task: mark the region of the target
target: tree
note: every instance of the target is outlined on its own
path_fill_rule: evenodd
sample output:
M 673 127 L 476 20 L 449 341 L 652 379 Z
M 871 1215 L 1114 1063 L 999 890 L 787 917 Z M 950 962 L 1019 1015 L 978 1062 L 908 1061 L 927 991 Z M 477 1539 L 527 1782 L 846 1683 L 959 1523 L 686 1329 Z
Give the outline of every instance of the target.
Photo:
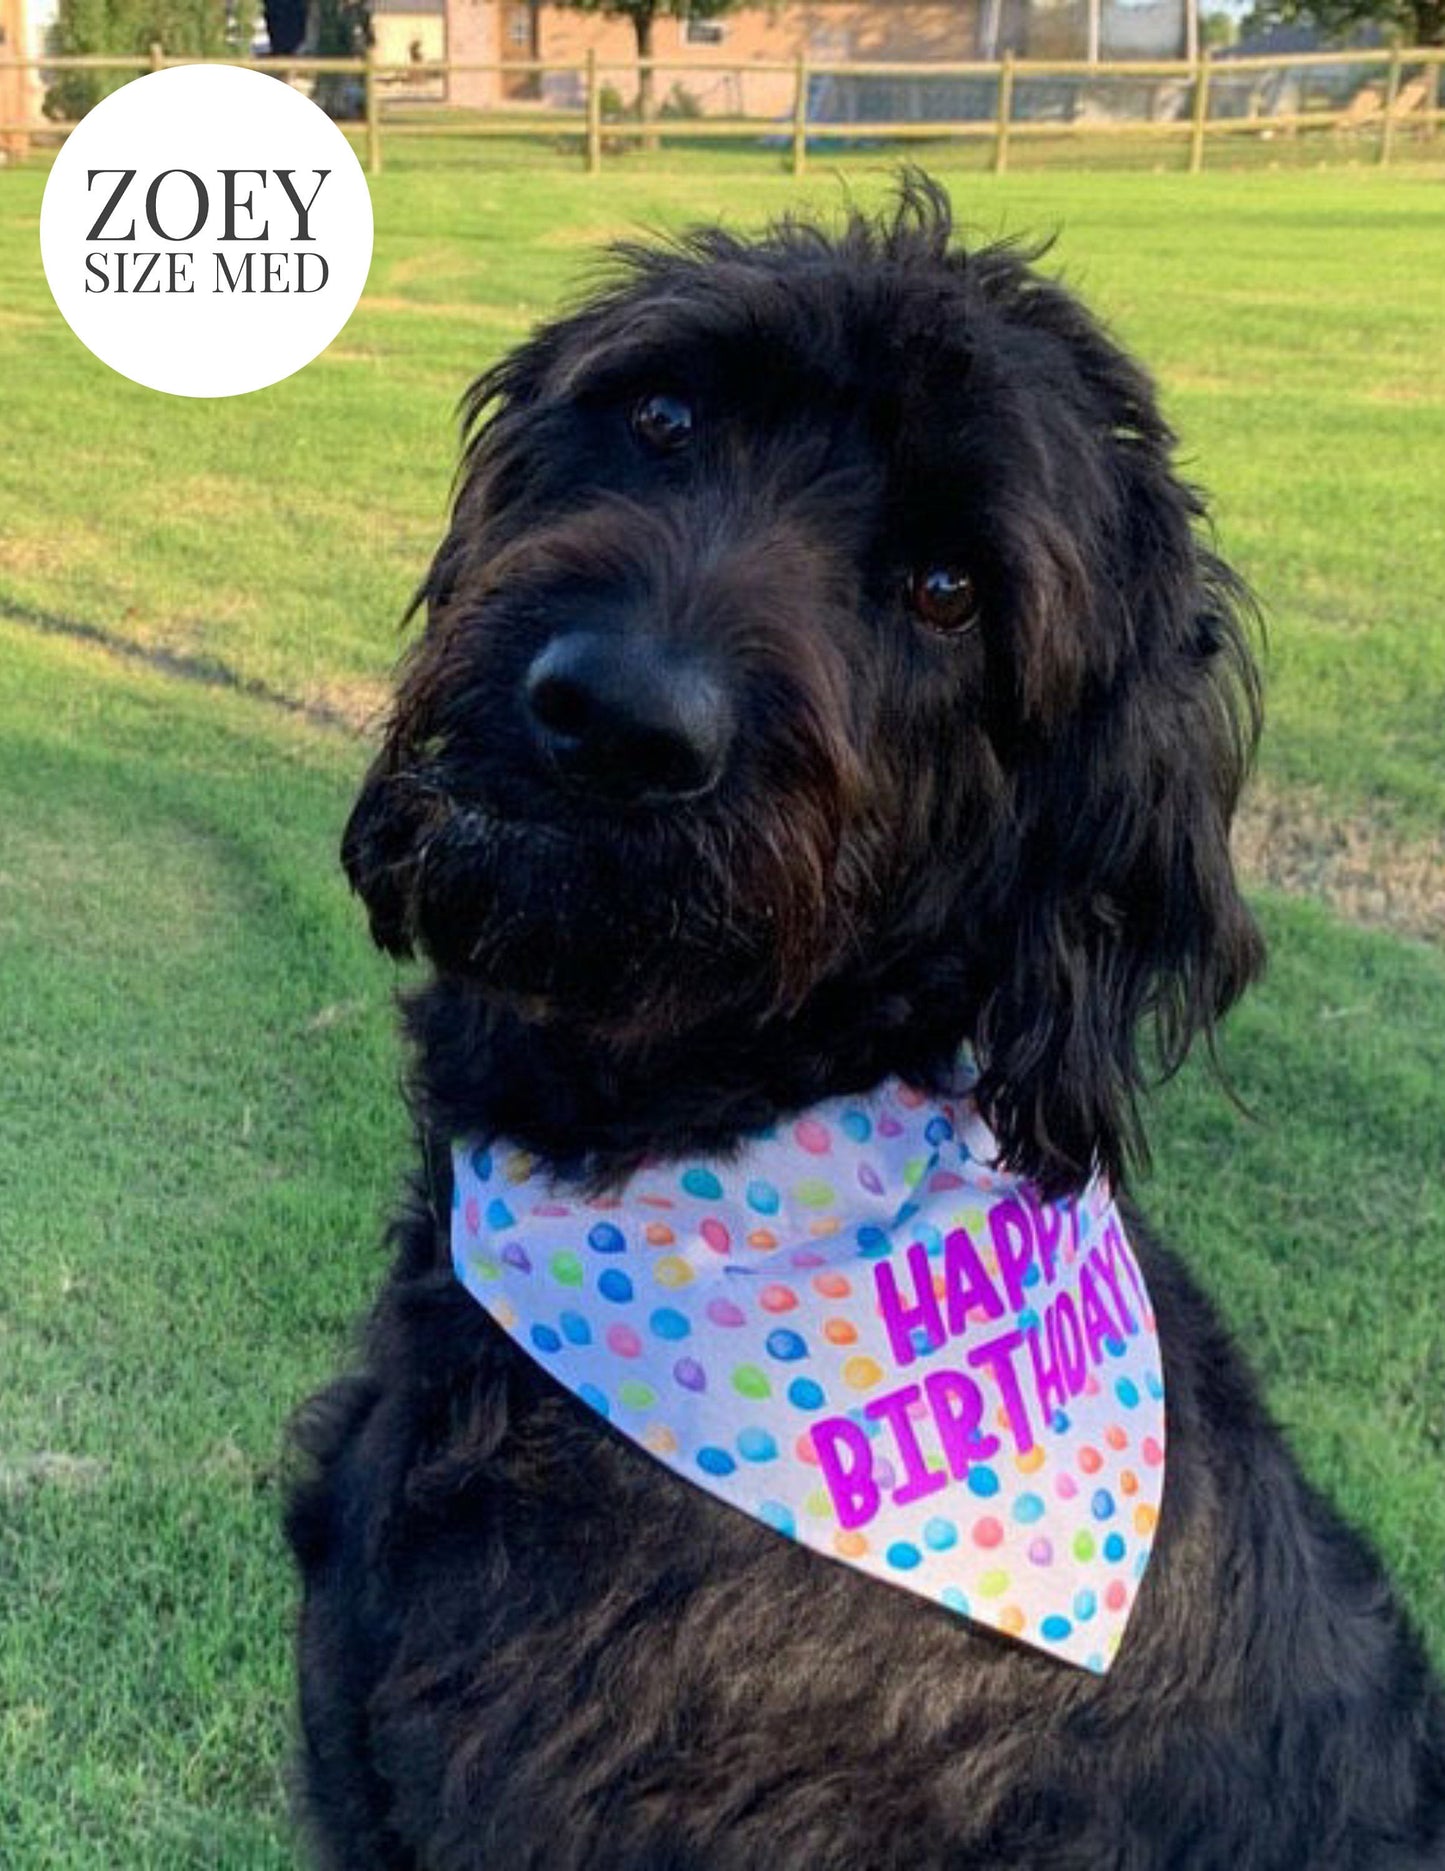
M 204 57 L 243 53 L 248 49 L 238 41 L 235 15 L 224 0 L 60 0 L 52 41 L 54 52 L 65 55 L 90 54 L 145 55 L 154 43 L 162 44 L 166 52 Z M 75 121 L 103 97 L 129 80 L 133 74 L 126 71 L 67 71 L 56 75 L 45 96 L 45 115 L 65 121 Z
M 1326 36 L 1344 38 L 1362 25 L 1380 25 L 1387 34 L 1397 35 L 1408 45 L 1445 45 L 1445 0 L 1258 0 L 1242 26 L 1246 35 L 1283 23 L 1307 22 L 1318 26 Z
M 609 18 L 626 18 L 633 26 L 639 60 L 648 60 L 654 55 L 654 25 L 660 17 L 711 19 L 725 13 L 738 4 L 740 0 L 559 0 L 559 4 L 584 12 L 597 13 Z M 638 115 L 645 123 L 656 116 L 655 73 L 644 65 L 639 72 Z

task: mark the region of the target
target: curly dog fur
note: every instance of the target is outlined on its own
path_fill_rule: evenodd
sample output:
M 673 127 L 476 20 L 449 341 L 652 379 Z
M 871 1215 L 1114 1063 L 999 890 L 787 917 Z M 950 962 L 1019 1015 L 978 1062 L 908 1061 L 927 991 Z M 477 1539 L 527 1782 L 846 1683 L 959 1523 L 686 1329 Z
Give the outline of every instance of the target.
M 420 1161 L 359 1369 L 303 1411 L 289 1529 L 305 1583 L 300 1639 L 304 1801 L 318 1862 L 341 1871 L 995 1871 L 1357 1871 L 1445 1866 L 1445 1710 L 1373 1554 L 1302 1481 L 1219 1322 L 1178 1262 L 1132 1217 L 1158 1314 L 1168 1381 L 1170 1467 L 1155 1557 L 1117 1664 L 1097 1679 L 806 1552 L 668 1473 L 548 1379 L 453 1281 L 448 1235 L 450 1139 L 505 1134 L 593 1188 L 619 1183 L 646 1156 L 725 1150 L 778 1116 L 893 1075 L 937 1087 L 966 1040 L 981 1060 L 981 1098 L 1009 1164 L 1057 1192 L 1137 1162 L 1150 1040 L 1167 1070 L 1258 973 L 1262 948 L 1232 874 L 1227 830 L 1258 727 L 1245 594 L 1201 539 L 1202 504 L 1177 477 L 1149 380 L 1068 293 L 1008 245 L 958 251 L 943 193 L 915 176 L 890 216 L 830 233 L 789 221 L 751 242 L 708 228 L 672 245 L 622 250 L 611 281 L 479 381 L 452 526 L 419 594 L 428 616 L 346 834 L 344 857 L 382 945 L 430 964 L 407 1007 Z

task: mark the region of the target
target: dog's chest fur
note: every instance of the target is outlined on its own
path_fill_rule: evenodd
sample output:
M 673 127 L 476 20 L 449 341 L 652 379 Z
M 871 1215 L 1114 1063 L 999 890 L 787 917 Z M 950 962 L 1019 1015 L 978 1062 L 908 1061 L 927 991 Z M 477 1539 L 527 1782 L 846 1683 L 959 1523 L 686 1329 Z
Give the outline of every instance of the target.
M 668 1474 L 555 1387 L 452 1282 L 432 1215 L 418 1210 L 374 1326 L 371 1373 L 318 1405 L 310 1436 L 323 1468 L 293 1519 L 311 1590 L 303 1640 L 312 1785 L 339 1803 L 329 1829 L 351 1841 L 336 1864 L 595 1871 L 724 1871 L 761 1864 L 858 1871 L 1007 1865 L 1049 1871 L 1136 1867 L 1431 1865 L 1404 1842 L 1427 1837 L 1422 1792 L 1409 1773 L 1391 1777 L 1381 1727 L 1397 1730 L 1401 1759 L 1432 1714 L 1413 1652 L 1389 1614 L 1372 1560 L 1308 1493 L 1259 1410 L 1227 1341 L 1173 1260 L 1138 1236 L 1166 1348 L 1171 1464 L 1159 1545 L 1120 1660 L 1102 1681 L 962 1624 L 947 1613 L 806 1553 Z M 1358 1851 L 1355 1829 L 1366 1812 L 1398 1856 Z M 1369 1724 L 1378 1754 L 1361 1758 L 1354 1723 Z M 1280 1577 L 1302 1582 L 1293 1600 L 1273 1589 Z M 363 1571 L 364 1596 L 339 1587 Z

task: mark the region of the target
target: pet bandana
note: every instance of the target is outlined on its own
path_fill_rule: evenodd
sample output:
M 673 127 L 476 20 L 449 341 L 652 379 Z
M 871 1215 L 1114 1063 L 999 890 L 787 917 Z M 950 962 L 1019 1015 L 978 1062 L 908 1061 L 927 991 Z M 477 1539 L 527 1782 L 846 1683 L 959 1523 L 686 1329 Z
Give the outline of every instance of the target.
M 554 1378 L 673 1472 L 801 1544 L 1087 1669 L 1104 1672 L 1118 1647 L 1148 1560 L 1162 1493 L 1165 1431 L 1160 1355 L 1148 1293 L 1109 1190 L 1097 1181 L 1080 1196 L 1052 1201 L 994 1164 L 997 1147 L 968 1094 L 966 1074 L 954 1096 L 937 1100 L 894 1079 L 865 1096 L 831 1100 L 746 1142 L 736 1157 L 644 1165 L 619 1195 L 590 1200 L 542 1175 L 515 1146 L 455 1146 L 452 1251 L 457 1276 L 500 1327 Z

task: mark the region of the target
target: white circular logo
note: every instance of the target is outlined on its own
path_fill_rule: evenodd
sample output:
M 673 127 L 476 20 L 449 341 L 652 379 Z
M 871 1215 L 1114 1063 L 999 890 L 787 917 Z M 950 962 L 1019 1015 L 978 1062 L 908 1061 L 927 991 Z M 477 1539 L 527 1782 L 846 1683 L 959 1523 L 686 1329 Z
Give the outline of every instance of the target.
M 148 75 L 109 95 L 80 122 L 56 156 L 41 204 L 40 237 L 45 274 L 60 311 L 78 338 L 113 370 L 151 388 L 183 396 L 216 397 L 245 393 L 283 380 L 319 354 L 342 329 L 359 299 L 370 265 L 374 222 L 365 177 L 342 133 L 317 105 L 273 76 L 230 66 L 181 66 Z

